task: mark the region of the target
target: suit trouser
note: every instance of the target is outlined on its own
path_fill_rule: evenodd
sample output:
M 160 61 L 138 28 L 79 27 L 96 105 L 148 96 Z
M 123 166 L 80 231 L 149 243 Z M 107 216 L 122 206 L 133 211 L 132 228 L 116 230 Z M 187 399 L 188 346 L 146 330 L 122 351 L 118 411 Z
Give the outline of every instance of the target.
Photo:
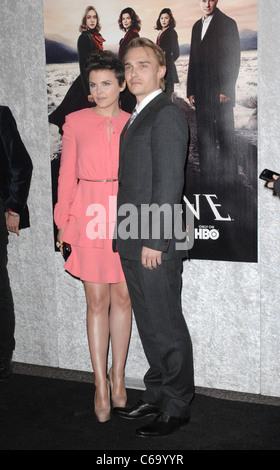
M 14 331 L 15 327 L 15 322 L 14 307 L 7 267 L 8 261 L 7 244 L 8 246 L 8 232 L 6 226 L 4 208 L 0 199 L 0 356 L 10 358 L 15 347 Z
M 181 282 L 182 260 L 178 259 L 162 262 L 162 264 L 152 271 L 143 267 L 140 261 L 134 261 L 121 259 L 124 272 L 141 341 L 150 367 L 144 378 L 146 389 L 143 397 L 144 401 L 157 406 L 163 411 L 172 416 L 187 417 L 190 413 L 189 407 L 194 394 L 194 383 L 192 345 L 188 329 L 181 308 Z

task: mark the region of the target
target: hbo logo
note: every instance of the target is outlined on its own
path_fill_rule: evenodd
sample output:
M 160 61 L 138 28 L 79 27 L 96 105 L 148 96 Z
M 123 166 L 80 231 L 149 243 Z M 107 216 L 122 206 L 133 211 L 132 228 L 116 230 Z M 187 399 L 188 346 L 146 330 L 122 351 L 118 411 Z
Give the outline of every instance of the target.
M 216 240 L 219 238 L 219 234 L 218 230 L 214 229 L 208 230 L 210 229 L 201 229 L 203 228 L 197 229 L 196 227 L 195 232 L 195 239 L 201 239 L 206 240 L 210 239 L 212 240 Z

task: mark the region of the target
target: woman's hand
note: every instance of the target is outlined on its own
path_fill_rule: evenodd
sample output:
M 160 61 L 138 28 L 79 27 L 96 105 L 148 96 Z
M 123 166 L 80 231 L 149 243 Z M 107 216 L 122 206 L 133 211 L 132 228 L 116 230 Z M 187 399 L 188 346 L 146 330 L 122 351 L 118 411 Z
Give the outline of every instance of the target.
M 58 230 L 57 239 L 57 246 L 59 249 L 61 253 L 62 255 L 63 253 L 62 247 L 63 239 L 63 233 L 65 229 L 63 228 Z

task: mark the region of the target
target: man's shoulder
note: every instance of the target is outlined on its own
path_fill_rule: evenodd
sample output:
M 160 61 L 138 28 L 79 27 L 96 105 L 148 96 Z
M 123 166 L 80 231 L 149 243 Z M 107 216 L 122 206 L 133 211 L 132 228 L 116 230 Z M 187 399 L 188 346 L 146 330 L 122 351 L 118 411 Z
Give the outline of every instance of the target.
M 202 19 L 201 18 L 197 20 L 193 25 L 193 31 L 194 31 L 201 27 L 202 23 Z
M 214 15 L 215 20 L 218 21 L 223 22 L 228 25 L 231 25 L 236 24 L 235 20 L 224 13 L 219 9 L 217 7 L 216 11 L 217 10 Z
M 151 108 L 162 108 L 172 106 L 175 104 L 166 96 L 165 92 L 162 92 L 154 98 L 153 99 L 150 103 Z
M 0 105 L 0 111 L 1 117 L 2 115 L 7 116 L 12 114 L 10 109 L 9 107 L 4 105 Z
M 153 123 L 157 124 L 160 120 L 164 121 L 168 121 L 170 125 L 178 126 L 179 125 L 187 126 L 187 122 L 184 114 L 181 108 L 177 104 L 173 102 L 162 92 L 161 98 L 157 103 L 153 109 L 154 113 L 153 118 Z
M 15 122 L 13 116 L 13 115 L 9 107 L 8 106 L 0 105 L 0 122 L 1 132 L 3 128 L 7 128 L 8 125 L 10 125 Z

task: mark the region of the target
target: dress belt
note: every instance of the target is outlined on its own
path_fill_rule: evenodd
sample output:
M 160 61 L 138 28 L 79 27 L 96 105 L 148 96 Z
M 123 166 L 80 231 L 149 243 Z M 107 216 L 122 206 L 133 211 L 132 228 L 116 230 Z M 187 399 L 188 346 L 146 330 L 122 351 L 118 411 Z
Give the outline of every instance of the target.
M 118 181 L 118 179 L 108 179 L 96 180 L 92 180 L 81 178 L 79 179 L 82 180 L 92 182 L 111 182 Z

